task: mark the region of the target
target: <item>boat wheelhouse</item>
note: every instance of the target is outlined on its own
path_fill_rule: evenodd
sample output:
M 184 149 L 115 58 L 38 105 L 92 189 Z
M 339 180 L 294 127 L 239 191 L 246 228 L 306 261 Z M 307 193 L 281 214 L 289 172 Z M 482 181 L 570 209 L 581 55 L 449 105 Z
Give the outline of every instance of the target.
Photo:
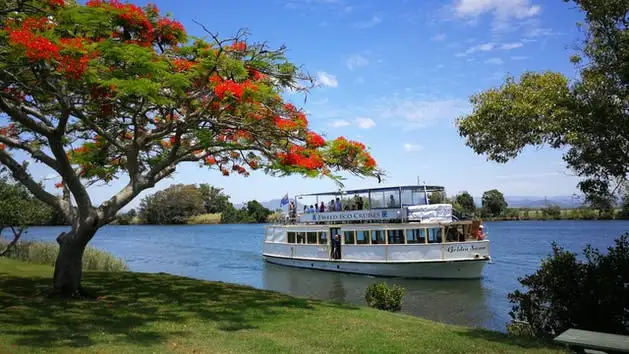
M 302 210 L 291 208 L 282 223 L 266 226 L 263 248 L 263 256 L 267 262 L 286 266 L 379 276 L 417 278 L 480 278 L 484 266 L 490 260 L 489 243 L 482 232 L 482 226 L 479 220 L 459 220 L 452 216 L 452 205 L 445 203 L 430 204 L 428 200 L 444 195 L 444 188 L 439 186 L 413 185 L 300 195 L 295 198 L 293 206 L 306 199 L 315 200 L 310 209 L 307 204 Z

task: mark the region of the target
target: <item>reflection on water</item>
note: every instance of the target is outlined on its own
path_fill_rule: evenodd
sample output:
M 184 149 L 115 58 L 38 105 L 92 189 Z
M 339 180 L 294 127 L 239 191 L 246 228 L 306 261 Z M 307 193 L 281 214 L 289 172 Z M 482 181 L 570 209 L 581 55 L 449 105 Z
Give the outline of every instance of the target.
M 425 280 L 381 278 L 351 274 L 338 273 L 307 269 L 301 269 L 265 263 L 262 276 L 264 288 L 298 296 L 329 300 L 358 305 L 365 305 L 364 295 L 366 289 L 370 284 L 381 281 L 391 284 L 397 284 L 407 289 L 402 312 L 438 321 L 456 324 L 474 326 L 487 326 L 491 319 L 491 314 L 486 304 L 481 280 Z

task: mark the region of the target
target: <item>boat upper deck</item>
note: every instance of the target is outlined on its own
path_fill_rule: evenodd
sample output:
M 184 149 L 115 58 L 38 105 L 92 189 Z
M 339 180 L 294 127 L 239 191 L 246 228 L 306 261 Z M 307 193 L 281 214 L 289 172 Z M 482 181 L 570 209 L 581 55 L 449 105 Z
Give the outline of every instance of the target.
M 417 185 L 372 188 L 297 195 L 293 205 L 304 204 L 303 210 L 290 209 L 286 223 L 315 223 L 319 224 L 338 223 L 367 223 L 393 221 L 428 221 L 447 222 L 452 221 L 452 205 L 442 203 L 446 188 L 439 186 Z M 436 200 L 440 203 L 430 204 L 429 200 Z

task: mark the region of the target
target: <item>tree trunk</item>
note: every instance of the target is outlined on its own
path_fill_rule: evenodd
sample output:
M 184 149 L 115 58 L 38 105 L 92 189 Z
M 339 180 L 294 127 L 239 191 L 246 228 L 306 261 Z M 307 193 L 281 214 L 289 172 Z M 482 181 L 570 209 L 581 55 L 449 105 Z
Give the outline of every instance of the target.
M 87 244 L 96 232 L 97 228 L 88 227 L 90 228 L 78 227 L 69 232 L 61 234 L 57 239 L 59 246 L 59 252 L 56 260 L 53 280 L 54 292 L 64 296 L 73 296 L 81 294 L 82 261 L 85 248 Z

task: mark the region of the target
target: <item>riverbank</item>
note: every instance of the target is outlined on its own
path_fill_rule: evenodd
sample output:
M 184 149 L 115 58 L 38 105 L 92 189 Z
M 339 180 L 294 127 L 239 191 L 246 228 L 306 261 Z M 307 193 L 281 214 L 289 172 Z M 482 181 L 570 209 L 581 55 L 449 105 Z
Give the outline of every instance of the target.
M 102 296 L 97 300 L 79 300 L 67 302 L 45 298 L 45 292 L 49 286 L 53 268 L 0 258 L 0 322 L 3 334 L 0 338 L 0 352 L 28 352 L 44 350 L 55 352 L 103 352 L 107 353 L 172 352 L 200 353 L 247 352 L 455 352 L 465 353 L 520 352 L 556 353 L 563 352 L 558 348 L 488 330 L 442 324 L 407 315 L 384 312 L 368 308 L 304 299 L 227 283 L 203 281 L 165 274 L 84 272 L 83 286 Z

